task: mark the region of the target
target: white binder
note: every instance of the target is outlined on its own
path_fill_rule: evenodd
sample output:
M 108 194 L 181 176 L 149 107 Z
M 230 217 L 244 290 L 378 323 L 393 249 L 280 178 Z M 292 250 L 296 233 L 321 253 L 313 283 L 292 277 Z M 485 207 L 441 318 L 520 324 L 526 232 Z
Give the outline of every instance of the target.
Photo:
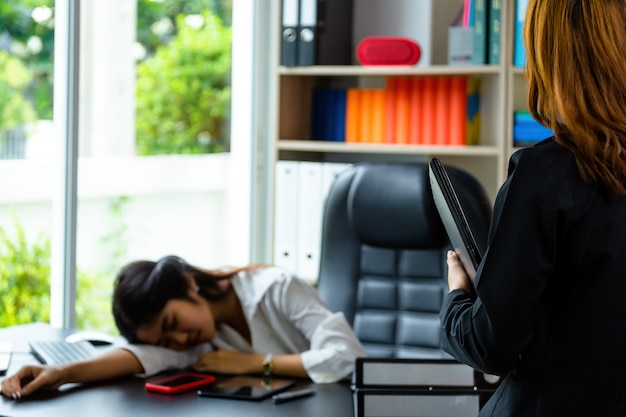
M 298 207 L 297 253 L 296 272 L 300 278 L 309 281 L 317 281 L 319 269 L 320 255 L 322 211 L 323 206 L 322 187 L 322 164 L 317 162 L 300 162 L 299 170 Z
M 273 256 L 274 264 L 285 268 L 292 272 L 297 272 L 296 256 L 297 248 L 298 197 L 298 171 L 299 163 L 296 161 L 277 161 L 276 165 L 274 227 L 274 245 Z
M 338 163 L 329 162 L 323 163 L 322 170 L 322 199 L 324 203 L 333 182 L 339 173 L 351 165 L 352 164 L 346 163 Z
M 321 239 L 323 215 L 325 200 L 331 185 L 337 175 L 350 164 L 342 163 L 300 162 L 296 161 L 276 161 L 274 233 L 274 264 L 285 268 L 296 274 L 300 278 L 312 284 L 318 280 L 321 249 Z

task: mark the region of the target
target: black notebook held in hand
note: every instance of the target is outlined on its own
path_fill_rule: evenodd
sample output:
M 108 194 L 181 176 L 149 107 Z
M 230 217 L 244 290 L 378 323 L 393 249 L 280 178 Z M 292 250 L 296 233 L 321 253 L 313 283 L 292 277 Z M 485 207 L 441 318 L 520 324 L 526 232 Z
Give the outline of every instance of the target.
M 457 253 L 464 268 L 469 277 L 473 281 L 478 267 L 482 258 L 482 254 L 477 244 L 462 207 L 449 176 L 443 164 L 437 158 L 433 158 L 429 164 L 429 178 L 435 205 L 440 216 L 450 241 L 454 249 Z

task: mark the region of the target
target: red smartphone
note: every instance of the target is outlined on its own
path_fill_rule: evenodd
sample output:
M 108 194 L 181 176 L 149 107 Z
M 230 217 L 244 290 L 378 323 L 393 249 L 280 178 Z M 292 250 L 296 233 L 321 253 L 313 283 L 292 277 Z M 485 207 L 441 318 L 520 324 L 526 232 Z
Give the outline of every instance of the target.
M 179 393 L 191 390 L 195 388 L 213 383 L 215 381 L 215 377 L 211 375 L 189 372 L 187 372 L 178 374 L 145 382 L 145 387 L 147 391 L 171 394 Z

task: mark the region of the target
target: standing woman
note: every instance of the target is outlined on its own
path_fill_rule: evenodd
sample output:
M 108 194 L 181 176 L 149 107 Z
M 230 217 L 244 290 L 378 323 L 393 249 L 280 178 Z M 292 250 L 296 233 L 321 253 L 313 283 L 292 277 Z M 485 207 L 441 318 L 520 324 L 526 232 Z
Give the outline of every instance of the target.
M 532 147 L 516 152 L 511 158 L 508 178 L 497 195 L 487 249 L 475 279 L 476 298 L 472 297 L 471 285 L 454 251 L 448 255 L 450 289 L 441 311 L 445 349 L 461 361 L 482 371 L 504 376 L 501 384 L 480 412 L 480 416 L 603 416 L 626 416 L 626 0 L 529 0 L 524 26 L 524 38 L 527 54 L 528 104 L 533 117 L 552 129 L 556 135 Z
M 113 313 L 119 330 L 129 343 L 91 360 L 60 366 L 25 366 L 14 375 L 2 381 L 2 395 L 18 399 L 41 389 L 56 389 L 65 383 L 97 381 L 135 374 L 150 375 L 169 369 L 193 368 L 198 371 L 213 373 L 281 375 L 311 379 L 314 383 L 332 383 L 347 377 L 353 372 L 356 357 L 365 356 L 365 352 L 342 313 L 333 313 L 324 305 L 315 289 L 280 268 L 265 266 L 253 266 L 224 270 L 205 270 L 192 266 L 177 256 L 168 256 L 157 261 L 136 261 L 125 266 L 116 277 L 113 301 Z

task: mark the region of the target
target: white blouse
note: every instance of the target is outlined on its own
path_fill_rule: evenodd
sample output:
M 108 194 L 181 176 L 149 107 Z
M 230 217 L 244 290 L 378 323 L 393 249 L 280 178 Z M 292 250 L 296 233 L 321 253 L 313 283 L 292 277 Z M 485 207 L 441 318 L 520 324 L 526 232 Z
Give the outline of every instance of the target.
M 367 356 L 365 351 L 342 313 L 332 313 L 323 302 L 314 288 L 298 279 L 290 273 L 278 267 L 267 267 L 239 272 L 232 280 L 234 290 L 239 298 L 251 332 L 251 344 L 232 328 L 223 324 L 218 325 L 212 343 L 204 343 L 186 351 L 176 351 L 153 345 L 127 345 L 121 346 L 136 355 L 144 369 L 144 375 L 150 375 L 169 369 L 182 369 L 193 365 L 201 354 L 210 351 L 215 347 L 247 353 L 301 354 L 302 362 L 311 380 L 316 383 L 332 383 L 350 376 L 354 370 L 355 358 Z

